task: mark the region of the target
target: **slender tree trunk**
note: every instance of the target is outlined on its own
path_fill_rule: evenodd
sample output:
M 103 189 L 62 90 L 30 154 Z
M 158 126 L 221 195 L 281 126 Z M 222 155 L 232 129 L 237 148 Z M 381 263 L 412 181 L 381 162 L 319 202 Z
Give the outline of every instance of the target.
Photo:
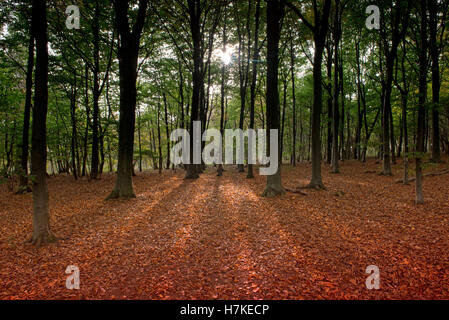
M 247 51 L 247 55 L 245 59 L 241 53 L 245 48 L 245 47 L 239 24 L 237 27 L 239 29 L 237 30 L 239 39 L 239 70 L 240 92 L 240 106 L 239 129 L 243 130 L 245 114 L 246 101 L 247 89 L 249 77 L 249 69 L 251 53 L 251 43 L 250 20 L 250 16 L 252 4 L 252 0 L 248 0 L 248 12 L 246 24 L 247 38 L 247 43 L 246 47 Z M 244 164 L 237 164 L 238 172 L 243 173 L 244 171 Z M 243 139 L 243 133 L 240 137 L 240 139 Z
M 161 136 L 160 121 L 160 105 L 158 102 L 157 117 L 157 125 L 158 143 L 158 147 L 159 159 L 158 163 L 159 173 L 160 175 L 162 172 L 163 163 L 162 154 Z
M 394 156 L 394 149 L 392 154 L 393 143 L 391 138 L 393 134 L 392 130 L 391 99 L 393 78 L 394 64 L 397 57 L 397 49 L 402 39 L 404 38 L 408 23 L 410 9 L 410 5 L 408 3 L 406 8 L 402 7 L 402 2 L 398 2 L 392 15 L 392 23 L 394 26 L 392 32 L 391 41 L 387 41 L 385 33 L 383 33 L 383 38 L 384 42 L 383 47 L 386 60 L 386 70 L 385 93 L 383 102 L 383 175 L 392 175 L 391 164 L 391 157 Z M 399 29 L 401 24 L 402 30 Z
M 77 132 L 76 109 L 76 101 L 77 91 L 76 84 L 77 86 L 76 79 L 76 72 L 74 72 L 74 81 L 72 85 L 71 92 L 71 113 L 70 111 L 71 116 L 72 132 L 71 143 L 72 169 L 73 175 L 75 180 L 79 179 L 78 178 L 78 174 L 76 160 L 77 138 Z
M 92 143 L 91 166 L 91 179 L 98 179 L 99 159 L 99 139 L 98 135 L 99 119 L 99 100 L 100 96 L 99 81 L 99 62 L 100 58 L 99 54 L 99 21 L 100 9 L 98 0 L 95 0 L 95 10 L 93 23 L 92 27 L 93 31 L 94 45 L 94 66 L 93 75 L 94 79 L 93 90 L 93 113 L 92 136 Z
M 415 183 L 416 201 L 415 199 L 416 204 L 423 204 L 424 200 L 422 188 L 422 160 L 425 150 L 424 140 L 425 118 L 425 107 L 427 92 L 427 52 L 428 48 L 427 41 L 427 0 L 421 0 L 421 21 L 420 42 L 419 49 L 420 47 L 419 62 L 419 86 L 418 119 L 417 140 L 415 160 L 416 179 Z
M 223 137 L 224 129 L 225 104 L 225 87 L 226 71 L 226 67 L 223 63 L 221 70 L 221 91 L 220 114 L 220 129 L 221 137 Z M 226 11 L 225 14 L 223 32 L 223 53 L 225 53 L 226 49 L 227 42 L 226 29 Z M 222 176 L 223 172 L 223 164 L 222 162 L 218 164 L 217 171 L 217 176 Z M 222 148 L 220 148 L 220 152 L 222 152 Z M 223 142 L 224 141 L 221 141 L 221 146 Z
M 142 151 L 141 134 L 141 121 L 140 110 L 138 110 L 138 114 L 137 119 L 138 123 L 137 127 L 138 133 L 138 139 L 139 157 L 139 172 L 142 172 Z
M 86 63 L 85 68 L 85 97 L 86 119 L 86 123 L 84 135 L 83 156 L 82 177 L 86 176 L 87 172 L 87 168 L 88 146 L 88 135 L 90 123 L 90 117 L 89 98 L 88 93 L 89 73 L 88 66 Z
M 438 0 L 428 0 L 429 7 L 430 23 L 429 22 L 430 36 L 430 48 L 432 64 L 432 91 L 433 95 L 432 118 L 432 161 L 437 162 L 441 162 L 440 137 L 439 111 L 440 105 L 440 81 L 439 58 L 439 49 L 437 43 L 437 29 L 438 25 L 437 21 L 438 9 L 437 11 Z
M 394 131 L 394 121 L 391 107 L 390 110 L 390 116 L 389 114 L 390 120 L 390 137 L 391 153 L 392 163 L 395 164 L 396 164 L 396 150 L 395 152 L 396 147 L 396 143 Z
M 343 81 L 339 77 L 339 45 L 340 41 L 341 33 L 339 6 L 340 2 L 336 0 L 335 14 L 334 21 L 334 65 L 333 96 L 333 133 L 332 135 L 333 139 L 332 144 L 333 148 L 332 157 L 332 173 L 339 173 L 338 144 L 339 113 L 339 108 L 338 101 L 340 90 L 340 85 L 339 81 Z
M 330 165 L 332 164 L 332 149 L 333 139 L 332 135 L 333 129 L 333 109 L 332 86 L 332 68 L 333 50 L 331 47 L 330 39 L 329 38 L 326 45 L 327 55 L 327 73 L 328 81 L 329 85 L 325 86 L 328 92 L 327 105 L 327 119 L 328 117 L 327 126 L 327 142 L 326 159 L 326 163 Z
M 165 93 L 163 93 L 164 108 L 165 120 L 166 133 L 167 141 L 167 157 L 166 166 L 167 170 L 170 169 L 170 134 L 169 129 L 168 112 L 168 108 L 167 101 Z
M 407 97 L 406 93 L 401 95 L 402 113 L 402 117 L 403 135 L 403 139 L 404 151 L 403 155 L 404 169 L 404 177 L 403 182 L 404 186 L 409 184 L 409 179 L 408 175 L 409 165 L 408 155 L 409 151 L 408 140 L 407 116 Z
M 31 190 L 28 184 L 28 164 L 29 142 L 29 132 L 31 111 L 32 97 L 33 76 L 34 62 L 34 43 L 35 39 L 34 34 L 34 30 L 30 29 L 30 36 L 28 50 L 27 74 L 26 77 L 26 95 L 24 113 L 24 117 L 22 137 L 22 146 L 21 165 L 22 173 L 20 177 L 20 191 L 26 192 Z
M 287 75 L 285 75 L 283 82 L 283 98 L 282 115 L 281 126 L 280 145 L 280 150 L 279 161 L 281 165 L 283 162 L 284 141 L 284 137 L 285 119 L 286 106 L 287 98 Z
M 290 42 L 290 52 L 291 66 L 292 88 L 292 134 L 293 138 L 292 149 L 292 154 L 291 158 L 292 164 L 295 168 L 296 164 L 296 140 L 297 136 L 296 119 L 296 102 L 295 81 L 295 59 L 293 43 L 293 39 L 291 37 Z
M 249 128 L 254 130 L 255 120 L 255 105 L 256 93 L 257 77 L 259 54 L 259 36 L 260 14 L 260 8 L 261 0 L 257 0 L 256 6 L 255 19 L 254 49 L 253 51 L 252 76 L 250 90 L 250 123 Z M 248 167 L 247 178 L 254 178 L 253 168 L 253 164 L 248 162 Z M 249 144 L 248 148 L 249 150 L 249 158 L 252 158 L 252 148 Z

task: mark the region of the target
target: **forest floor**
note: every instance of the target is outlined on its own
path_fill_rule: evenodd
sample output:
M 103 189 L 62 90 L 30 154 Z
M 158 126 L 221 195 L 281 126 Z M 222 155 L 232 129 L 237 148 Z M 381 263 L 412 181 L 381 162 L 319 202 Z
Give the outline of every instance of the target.
M 380 165 L 371 160 L 365 164 L 354 161 L 343 162 L 340 175 L 330 174 L 330 168 L 323 165 L 323 176 L 327 191 L 304 190 L 307 195 L 292 193 L 273 199 L 261 198 L 266 178 L 258 176 L 253 180 L 246 179 L 246 174 L 240 174 L 232 167 L 227 168 L 223 177 L 216 177 L 215 168 L 209 168 L 197 181 L 185 181 L 183 170 L 137 174 L 134 181 L 137 199 L 104 201 L 114 184 L 115 174 L 104 174 L 100 181 L 75 180 L 65 175 L 50 178 L 49 184 L 52 231 L 61 239 L 56 243 L 37 248 L 23 243 L 32 233 L 32 194 L 14 195 L 6 190 L 6 186 L 0 186 L 0 299 L 449 299 L 449 175 L 429 177 L 424 180 L 425 205 L 414 205 L 414 184 L 406 186 L 394 182 L 402 176 L 402 164 L 394 165 L 394 177 L 379 176 Z M 301 164 L 295 168 L 288 166 L 282 168 L 283 183 L 288 189 L 307 184 L 310 173 L 310 164 Z M 368 276 L 365 271 L 370 264 L 380 268 L 380 290 L 368 290 L 364 282 Z M 65 272 L 68 265 L 76 265 L 80 271 L 80 290 L 68 290 L 65 285 L 68 276 Z M 447 163 L 436 166 L 427 164 L 426 172 L 440 171 L 448 167 Z

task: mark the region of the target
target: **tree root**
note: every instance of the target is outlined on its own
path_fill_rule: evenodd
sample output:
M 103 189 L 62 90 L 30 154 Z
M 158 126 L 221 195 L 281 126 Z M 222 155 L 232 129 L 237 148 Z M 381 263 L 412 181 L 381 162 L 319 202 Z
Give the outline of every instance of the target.
M 439 172 L 435 172 L 424 174 L 423 173 L 423 177 L 436 176 L 444 175 L 445 174 L 449 174 L 449 170 L 444 170 L 446 171 Z M 412 177 L 408 179 L 408 182 L 412 182 L 416 180 L 416 177 Z M 395 183 L 403 183 L 404 181 L 404 179 L 400 179 L 395 181 L 397 182 Z
M 196 174 L 189 174 L 184 177 L 184 180 L 194 180 L 199 178 L 199 176 L 196 172 Z
M 282 186 L 279 190 L 279 188 L 267 187 L 263 193 L 262 196 L 263 197 L 269 198 L 273 198 L 280 195 L 284 195 L 285 194 L 285 190 Z
M 379 172 L 378 175 L 381 176 L 393 176 L 393 173 L 385 173 L 382 171 L 383 172 Z
M 132 199 L 137 197 L 133 191 L 127 193 L 123 193 L 117 190 L 113 190 L 105 200 L 107 201 L 117 199 Z
M 27 244 L 30 244 L 36 247 L 37 248 L 39 248 L 44 244 L 54 243 L 58 241 L 60 238 L 57 237 L 50 232 L 51 233 L 46 234 L 42 234 L 35 237 L 36 236 L 32 236 L 32 237 L 23 243 Z
M 307 194 L 303 192 L 299 189 L 296 189 L 284 188 L 286 192 L 288 192 L 298 194 L 305 196 L 307 196 Z
M 316 183 L 310 183 L 309 185 L 301 187 L 298 188 L 302 190 L 307 189 L 313 189 L 319 191 L 327 191 L 327 189 L 324 185 L 323 183 L 319 183 L 315 184 Z
M 32 188 L 29 186 L 19 186 L 18 190 L 16 192 L 17 195 L 21 194 L 25 194 L 30 193 L 32 192 Z

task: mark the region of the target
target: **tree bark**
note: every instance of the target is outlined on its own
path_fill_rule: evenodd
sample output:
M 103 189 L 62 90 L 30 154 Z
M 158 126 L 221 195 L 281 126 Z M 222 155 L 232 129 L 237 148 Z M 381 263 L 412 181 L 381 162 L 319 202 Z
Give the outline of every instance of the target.
M 419 47 L 420 51 L 419 56 L 419 81 L 418 116 L 417 140 L 416 149 L 415 160 L 416 180 L 415 185 L 416 201 L 415 199 L 416 204 L 423 204 L 424 200 L 422 188 L 422 160 L 425 150 L 424 140 L 425 120 L 425 107 L 427 92 L 427 53 L 428 49 L 427 38 L 427 0 L 421 0 L 420 6 L 421 10 L 421 19 L 420 42 Z
M 339 117 L 339 107 L 338 100 L 340 91 L 339 76 L 339 46 L 341 34 L 340 15 L 339 11 L 340 7 L 340 1 L 336 0 L 335 14 L 334 21 L 334 69 L 333 92 L 333 115 L 332 150 L 332 173 L 336 174 L 339 173 L 338 139 Z
M 91 179 L 98 179 L 99 170 L 99 138 L 98 134 L 99 120 L 99 100 L 100 96 L 99 79 L 99 64 L 100 56 L 99 41 L 100 43 L 99 34 L 99 22 L 100 8 L 98 0 L 95 0 L 95 8 L 93 24 L 92 25 L 94 43 L 94 64 L 93 75 L 94 79 L 93 88 L 93 113 L 92 134 L 91 175 Z
M 296 103 L 295 80 L 295 59 L 293 43 L 293 39 L 291 37 L 290 42 L 290 52 L 291 66 L 292 88 L 292 140 L 293 138 L 292 145 L 292 155 L 291 160 L 294 167 L 296 166 L 296 141 L 297 135 L 296 120 Z
M 32 11 L 32 27 L 36 40 L 36 60 L 35 83 L 35 91 L 32 130 L 32 147 L 31 154 L 33 182 L 33 234 L 30 241 L 33 245 L 40 246 L 41 244 L 55 241 L 55 237 L 50 230 L 50 220 L 48 204 L 49 199 L 46 178 L 47 151 L 46 134 L 46 126 L 48 99 L 48 60 L 47 27 L 46 1 L 40 0 L 33 0 Z
M 284 13 L 283 5 L 280 0 L 268 0 L 267 7 L 267 81 L 266 102 L 267 106 L 266 110 L 267 116 L 267 150 L 270 150 L 270 130 L 273 129 L 279 130 L 280 124 L 279 114 L 280 112 L 278 85 L 279 51 L 280 29 L 280 21 Z M 277 172 L 273 175 L 267 176 L 267 184 L 262 196 L 267 197 L 274 197 L 285 193 L 281 180 L 281 164 L 279 162 Z M 274 152 L 279 152 L 279 149 Z
M 26 192 L 31 191 L 28 185 L 28 164 L 29 142 L 29 133 L 31 110 L 32 98 L 32 94 L 34 61 L 34 45 L 35 39 L 34 34 L 34 30 L 30 29 L 30 36 L 28 50 L 27 75 L 26 73 L 26 95 L 24 113 L 24 117 L 22 137 L 22 145 L 21 166 L 22 172 L 20 178 L 20 191 Z
M 194 155 L 194 148 L 193 125 L 194 121 L 199 121 L 200 98 L 202 83 L 201 65 L 202 61 L 201 54 L 201 31 L 200 24 L 202 12 L 200 0 L 188 0 L 188 9 L 193 46 L 193 58 L 194 66 L 192 78 L 193 83 L 191 108 L 190 127 L 190 163 L 187 167 L 185 179 L 196 179 L 199 177 L 198 172 L 197 165 L 193 163 Z
M 324 185 L 322 181 L 321 170 L 321 123 L 322 101 L 322 58 L 328 31 L 330 11 L 331 10 L 332 0 L 324 0 L 323 9 L 321 13 L 317 12 L 315 14 L 314 26 L 304 17 L 299 9 L 291 3 L 287 2 L 286 3 L 300 18 L 311 31 L 312 31 L 315 45 L 315 50 L 313 62 L 313 103 L 311 120 L 311 143 L 312 171 L 311 180 L 307 188 L 324 189 Z
M 407 8 L 402 7 L 402 2 L 399 1 L 392 14 L 392 22 L 393 28 L 391 31 L 392 34 L 391 41 L 388 41 L 384 30 L 383 33 L 382 31 L 384 55 L 386 59 L 386 70 L 385 91 L 383 103 L 383 175 L 392 175 L 391 164 L 391 158 L 393 145 L 391 139 L 392 131 L 391 100 L 393 77 L 394 63 L 397 57 L 397 50 L 401 40 L 404 38 L 408 23 L 410 7 L 407 3 Z M 402 29 L 400 25 L 402 21 Z
M 254 130 L 255 120 L 255 105 L 256 93 L 257 77 L 259 54 L 259 36 L 260 14 L 260 10 L 261 0 L 257 0 L 256 4 L 255 21 L 254 47 L 253 53 L 252 70 L 252 76 L 250 88 L 250 123 L 249 128 Z M 248 163 L 248 167 L 247 178 L 254 178 L 253 168 L 253 164 Z M 252 153 L 252 148 L 249 148 L 249 155 L 252 159 L 251 151 Z
M 433 95 L 432 118 L 432 161 L 437 162 L 441 162 L 440 135 L 439 113 L 440 101 L 440 81 L 439 58 L 439 50 L 437 42 L 437 29 L 438 25 L 437 20 L 438 9 L 437 11 L 438 0 L 428 0 L 429 8 L 429 12 L 430 18 L 429 22 L 430 36 L 430 49 L 432 64 L 432 91 Z
M 78 178 L 78 173 L 76 161 L 77 139 L 77 132 L 76 109 L 76 101 L 77 91 L 76 84 L 77 86 L 76 80 L 76 76 L 77 78 L 76 72 L 74 72 L 74 78 L 71 90 L 71 94 L 70 98 L 71 102 L 71 107 L 70 111 L 71 119 L 72 131 L 71 144 L 72 170 L 74 178 L 76 181 Z
M 223 64 L 221 70 L 221 84 L 220 117 L 220 129 L 221 137 L 223 137 L 224 131 L 224 126 L 225 106 L 225 95 L 226 87 L 225 89 L 226 81 L 226 68 L 225 64 Z M 224 54 L 226 51 L 227 40 L 226 29 L 226 10 L 224 14 L 223 38 L 223 47 L 222 49 Z M 223 164 L 222 162 L 218 164 L 217 169 L 217 176 L 222 176 L 223 174 Z M 248 169 L 248 174 L 249 176 L 250 169 Z M 223 141 L 220 142 L 223 143 Z M 222 150 L 219 151 L 222 152 Z
M 140 0 L 136 23 L 133 25 L 132 32 L 129 27 L 128 14 L 129 0 L 115 0 L 114 5 L 116 20 L 116 25 L 120 38 L 120 42 L 118 50 L 119 66 L 120 94 L 119 144 L 118 161 L 118 173 L 115 188 L 107 199 L 122 198 L 134 198 L 135 194 L 133 188 L 132 178 L 133 170 L 133 153 L 135 124 L 136 102 L 137 91 L 136 88 L 138 59 L 140 40 L 147 12 L 148 0 Z

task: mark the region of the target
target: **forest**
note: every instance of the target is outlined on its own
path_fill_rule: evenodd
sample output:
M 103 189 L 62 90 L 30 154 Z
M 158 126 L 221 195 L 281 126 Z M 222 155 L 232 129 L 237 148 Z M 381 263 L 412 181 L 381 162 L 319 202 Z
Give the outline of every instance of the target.
M 275 299 L 449 299 L 449 0 L 173 0 L 1 0 L 0 13 L 0 299 Z M 173 134 L 184 131 L 182 162 L 174 161 L 181 143 Z M 210 152 L 204 132 L 214 131 L 214 143 L 221 145 Z M 231 132 L 231 148 L 222 148 L 225 133 Z M 269 157 L 255 157 L 263 148 Z M 275 174 L 262 174 L 273 165 Z M 206 163 L 204 153 L 213 158 Z

